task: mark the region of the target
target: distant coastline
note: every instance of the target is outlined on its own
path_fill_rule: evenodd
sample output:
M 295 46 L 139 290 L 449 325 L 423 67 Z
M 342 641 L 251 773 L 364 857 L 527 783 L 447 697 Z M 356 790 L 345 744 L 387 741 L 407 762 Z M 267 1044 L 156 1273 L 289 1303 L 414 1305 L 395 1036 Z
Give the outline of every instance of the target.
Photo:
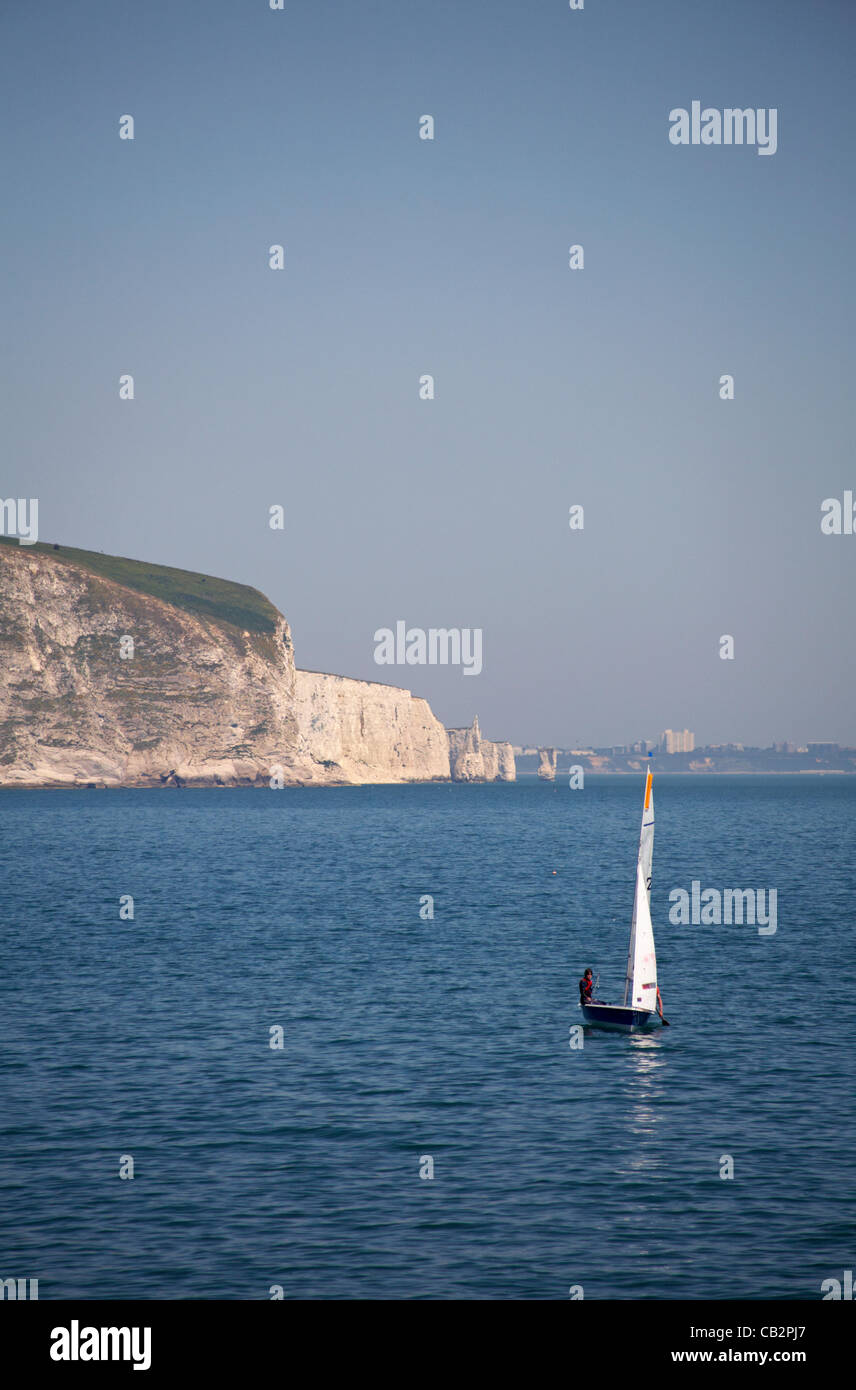
M 515 758 L 518 776 L 537 774 L 545 778 L 545 751 L 551 755 L 546 761 L 546 768 L 555 767 L 555 777 L 567 776 L 573 766 L 593 775 L 638 775 L 650 764 L 658 774 L 737 775 L 825 774 L 850 775 L 856 773 L 856 749 L 840 748 L 822 755 L 803 752 L 784 752 L 771 749 L 739 749 L 717 750 L 702 748 L 689 753 L 654 753 L 650 759 L 642 753 L 602 753 L 563 749 L 541 750 L 537 753 L 517 752 Z
M 728 776 L 847 776 L 856 774 L 856 769 L 833 768 L 765 769 L 742 768 L 738 769 L 682 769 L 660 768 L 654 767 L 658 777 L 669 776 L 694 776 L 703 777 Z M 593 777 L 629 777 L 635 774 L 633 769 L 584 769 Z M 543 780 L 536 772 L 518 769 L 517 780 Z M 563 775 L 559 769 L 555 781 Z

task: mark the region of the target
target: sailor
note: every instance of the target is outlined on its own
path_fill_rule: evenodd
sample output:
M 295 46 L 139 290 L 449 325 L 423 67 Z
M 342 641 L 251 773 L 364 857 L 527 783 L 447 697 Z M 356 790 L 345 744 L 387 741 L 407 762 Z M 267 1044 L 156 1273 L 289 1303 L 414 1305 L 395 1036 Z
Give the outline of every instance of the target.
M 579 982 L 580 998 L 581 1005 L 590 1003 L 592 999 L 593 983 L 593 973 L 591 968 L 587 968 Z

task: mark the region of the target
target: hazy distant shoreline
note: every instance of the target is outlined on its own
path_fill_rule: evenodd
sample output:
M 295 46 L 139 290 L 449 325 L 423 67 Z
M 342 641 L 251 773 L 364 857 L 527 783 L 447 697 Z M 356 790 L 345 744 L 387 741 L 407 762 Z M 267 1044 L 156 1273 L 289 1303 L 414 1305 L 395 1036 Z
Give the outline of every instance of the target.
M 658 777 L 698 777 L 702 778 L 740 776 L 847 776 L 856 775 L 856 769 L 751 769 L 661 769 L 652 761 L 652 769 Z M 597 769 L 583 768 L 586 778 L 638 777 L 640 772 L 633 769 Z M 535 772 L 518 770 L 517 780 L 529 779 L 547 781 Z M 567 769 L 564 773 L 557 771 L 556 778 L 551 780 L 559 781 L 568 774 Z

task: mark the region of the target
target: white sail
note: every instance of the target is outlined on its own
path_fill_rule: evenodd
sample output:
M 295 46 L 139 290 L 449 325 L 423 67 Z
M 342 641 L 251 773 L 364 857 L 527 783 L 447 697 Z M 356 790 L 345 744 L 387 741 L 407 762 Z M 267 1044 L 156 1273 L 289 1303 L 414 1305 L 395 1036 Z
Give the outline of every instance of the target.
M 649 904 L 652 876 L 653 843 L 654 839 L 654 810 L 652 773 L 649 769 L 647 774 L 638 859 L 642 869 L 647 891 Z
M 640 1009 L 657 1010 L 657 972 L 653 930 L 646 883 L 640 862 L 637 867 L 637 879 L 628 965 L 628 974 L 624 1002 L 626 1006 Z
M 650 893 L 652 873 L 654 822 L 652 774 L 649 768 L 647 777 L 638 855 L 636 880 L 627 967 L 624 1006 L 656 1010 L 657 983 L 656 960 L 650 905 Z

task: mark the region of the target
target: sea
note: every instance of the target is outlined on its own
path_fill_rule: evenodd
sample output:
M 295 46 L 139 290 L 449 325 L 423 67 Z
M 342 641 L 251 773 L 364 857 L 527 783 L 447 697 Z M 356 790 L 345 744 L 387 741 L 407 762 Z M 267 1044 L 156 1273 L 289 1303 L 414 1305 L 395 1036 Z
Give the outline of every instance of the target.
M 856 1261 L 856 1046 L 856 779 L 843 776 L 660 776 L 655 772 L 656 828 L 651 899 L 663 1009 L 670 1026 L 631 1036 L 581 1028 L 578 977 L 591 965 L 603 1000 L 622 1001 L 644 779 L 587 775 L 582 788 L 525 777 L 514 784 L 431 784 L 332 788 L 0 791 L 2 1055 L 0 1059 L 0 1279 L 38 1279 L 39 1299 L 752 1299 L 812 1300 Z M 688 894 L 775 890 L 775 924 L 670 921 L 680 889 Z

